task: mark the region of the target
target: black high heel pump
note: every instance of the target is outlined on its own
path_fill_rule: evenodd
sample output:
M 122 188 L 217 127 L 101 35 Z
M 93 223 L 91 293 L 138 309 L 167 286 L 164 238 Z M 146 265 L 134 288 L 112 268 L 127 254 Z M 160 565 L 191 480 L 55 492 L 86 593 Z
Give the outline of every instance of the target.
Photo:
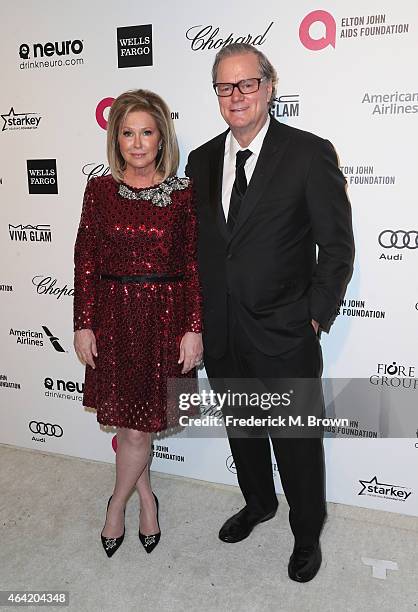
M 125 535 L 125 526 L 122 534 L 120 537 L 114 538 L 104 537 L 101 533 L 101 539 L 102 545 L 109 559 L 113 555 L 118 549 L 121 545 L 124 539 Z M 107 517 L 107 513 L 112 496 L 108 500 L 106 515 Z M 125 510 L 124 513 L 125 515 Z
M 153 493 L 155 499 L 157 512 L 157 523 L 160 530 L 157 534 L 147 535 L 142 534 L 139 529 L 138 536 L 140 541 L 147 553 L 151 553 L 159 543 L 161 536 L 161 531 L 159 523 L 159 504 L 157 496 Z

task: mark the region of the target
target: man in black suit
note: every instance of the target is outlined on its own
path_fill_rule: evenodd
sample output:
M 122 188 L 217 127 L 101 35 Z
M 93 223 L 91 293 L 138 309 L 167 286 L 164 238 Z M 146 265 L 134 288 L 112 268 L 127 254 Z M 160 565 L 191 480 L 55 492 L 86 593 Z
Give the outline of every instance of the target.
M 260 51 L 248 44 L 234 43 L 219 50 L 211 74 L 221 113 L 229 129 L 190 153 L 186 173 L 193 178 L 197 194 L 199 226 L 199 261 L 204 301 L 204 362 L 209 378 L 216 388 L 221 379 L 292 379 L 320 381 L 322 360 L 318 332 L 328 329 L 351 274 L 354 251 L 350 207 L 345 190 L 345 180 L 339 169 L 336 155 L 331 143 L 312 134 L 279 123 L 268 114 L 275 95 L 276 73 L 270 62 Z M 326 513 L 324 487 L 323 447 L 321 437 L 284 437 L 268 427 L 252 431 L 246 427 L 242 435 L 227 429 L 239 484 L 247 505 L 226 521 L 218 535 L 225 542 L 237 542 L 247 537 L 256 525 L 273 517 L 277 509 L 271 461 L 270 438 L 279 470 L 284 492 L 290 507 L 289 518 L 295 541 L 288 569 L 290 578 L 304 583 L 315 576 L 321 564 L 320 534 Z

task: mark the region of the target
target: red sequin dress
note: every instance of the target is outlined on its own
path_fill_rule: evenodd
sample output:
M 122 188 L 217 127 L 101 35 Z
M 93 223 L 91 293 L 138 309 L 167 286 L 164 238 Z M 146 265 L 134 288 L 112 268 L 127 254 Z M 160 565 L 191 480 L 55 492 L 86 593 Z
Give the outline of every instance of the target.
M 201 296 L 196 257 L 197 225 L 192 185 L 189 179 L 170 177 L 157 186 L 146 189 L 136 189 L 116 181 L 109 175 L 90 179 L 86 187 L 80 224 L 75 245 L 74 330 L 92 329 L 96 336 L 98 356 L 95 360 L 96 369 L 86 366 L 83 405 L 97 409 L 97 419 L 101 424 L 154 432 L 178 425 L 178 415 L 167 411 L 167 378 L 196 378 L 195 370 L 181 376 L 182 365 L 178 364 L 180 340 L 186 331 L 201 332 Z M 184 279 L 167 282 L 122 282 L 100 278 L 102 274 L 121 276 L 154 274 L 172 276 L 184 275 Z

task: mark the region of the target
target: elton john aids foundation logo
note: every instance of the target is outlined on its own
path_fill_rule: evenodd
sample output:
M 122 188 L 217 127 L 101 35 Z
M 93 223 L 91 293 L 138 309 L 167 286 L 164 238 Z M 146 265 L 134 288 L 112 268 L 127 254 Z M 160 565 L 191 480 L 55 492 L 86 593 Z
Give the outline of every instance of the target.
M 376 38 L 383 36 L 397 36 L 400 34 L 408 34 L 410 24 L 406 22 L 396 23 L 391 23 L 390 16 L 385 13 L 375 13 L 363 15 L 358 15 L 345 16 L 338 19 L 339 28 L 337 34 L 337 23 L 333 16 L 328 12 L 324 10 L 315 10 L 306 15 L 302 21 L 299 28 L 299 37 L 302 44 L 308 49 L 312 51 L 319 51 L 324 49 L 329 46 L 336 47 L 336 38 L 343 39 L 349 39 L 369 37 Z
M 322 10 L 316 10 L 305 16 L 300 25 L 299 30 L 299 37 L 302 44 L 308 49 L 314 51 L 322 50 L 323 49 L 330 45 L 335 48 L 336 40 L 336 23 L 334 18 L 329 12 Z
M 101 100 L 97 105 L 95 113 L 96 120 L 98 124 L 102 129 L 107 130 L 107 118 L 109 110 L 115 99 L 116 98 L 110 97 L 106 97 Z M 106 112 L 106 117 L 104 116 Z
M 104 130 L 107 130 L 107 127 L 109 110 L 113 103 L 116 98 L 110 97 L 104 97 L 97 105 L 95 111 L 95 116 L 97 124 Z M 175 120 L 179 119 L 179 111 L 171 111 L 170 114 L 172 119 Z M 83 167 L 83 175 L 85 173 Z

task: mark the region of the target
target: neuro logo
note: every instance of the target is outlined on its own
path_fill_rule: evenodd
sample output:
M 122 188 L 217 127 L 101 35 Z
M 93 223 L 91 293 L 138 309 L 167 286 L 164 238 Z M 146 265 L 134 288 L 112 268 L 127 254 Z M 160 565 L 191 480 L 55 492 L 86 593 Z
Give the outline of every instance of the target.
M 53 335 L 50 331 L 46 326 L 42 326 L 42 328 L 49 339 L 52 345 L 57 352 L 65 352 L 65 351 L 62 347 L 59 342 L 59 338 Z
M 82 40 L 76 39 L 74 40 L 69 40 L 58 42 L 34 43 L 32 46 L 32 53 L 34 58 L 43 57 L 45 56 L 50 57 L 54 55 L 58 55 L 60 56 L 73 54 L 78 55 L 82 53 L 83 49 L 83 44 Z M 19 55 L 21 59 L 26 60 L 30 59 L 30 52 L 31 50 L 28 44 L 24 43 L 19 46 Z
M 334 17 L 329 12 L 322 10 L 316 10 L 305 16 L 300 25 L 299 30 L 299 37 L 302 44 L 308 49 L 314 51 L 322 50 L 330 45 L 335 48 L 336 40 L 336 23 Z M 324 36 L 322 36 L 315 38 L 311 35 L 311 27 L 317 23 L 322 23 L 325 29 Z
M 84 41 L 80 39 L 71 39 L 59 41 L 48 41 L 44 43 L 23 43 L 18 46 L 18 54 L 20 59 L 19 68 L 20 70 L 51 68 L 84 65 L 84 60 L 82 54 L 84 47 Z
M 19 50 L 19 55 L 21 59 L 26 60 L 29 58 L 29 54 L 30 50 L 28 45 L 24 43 L 20 45 Z

